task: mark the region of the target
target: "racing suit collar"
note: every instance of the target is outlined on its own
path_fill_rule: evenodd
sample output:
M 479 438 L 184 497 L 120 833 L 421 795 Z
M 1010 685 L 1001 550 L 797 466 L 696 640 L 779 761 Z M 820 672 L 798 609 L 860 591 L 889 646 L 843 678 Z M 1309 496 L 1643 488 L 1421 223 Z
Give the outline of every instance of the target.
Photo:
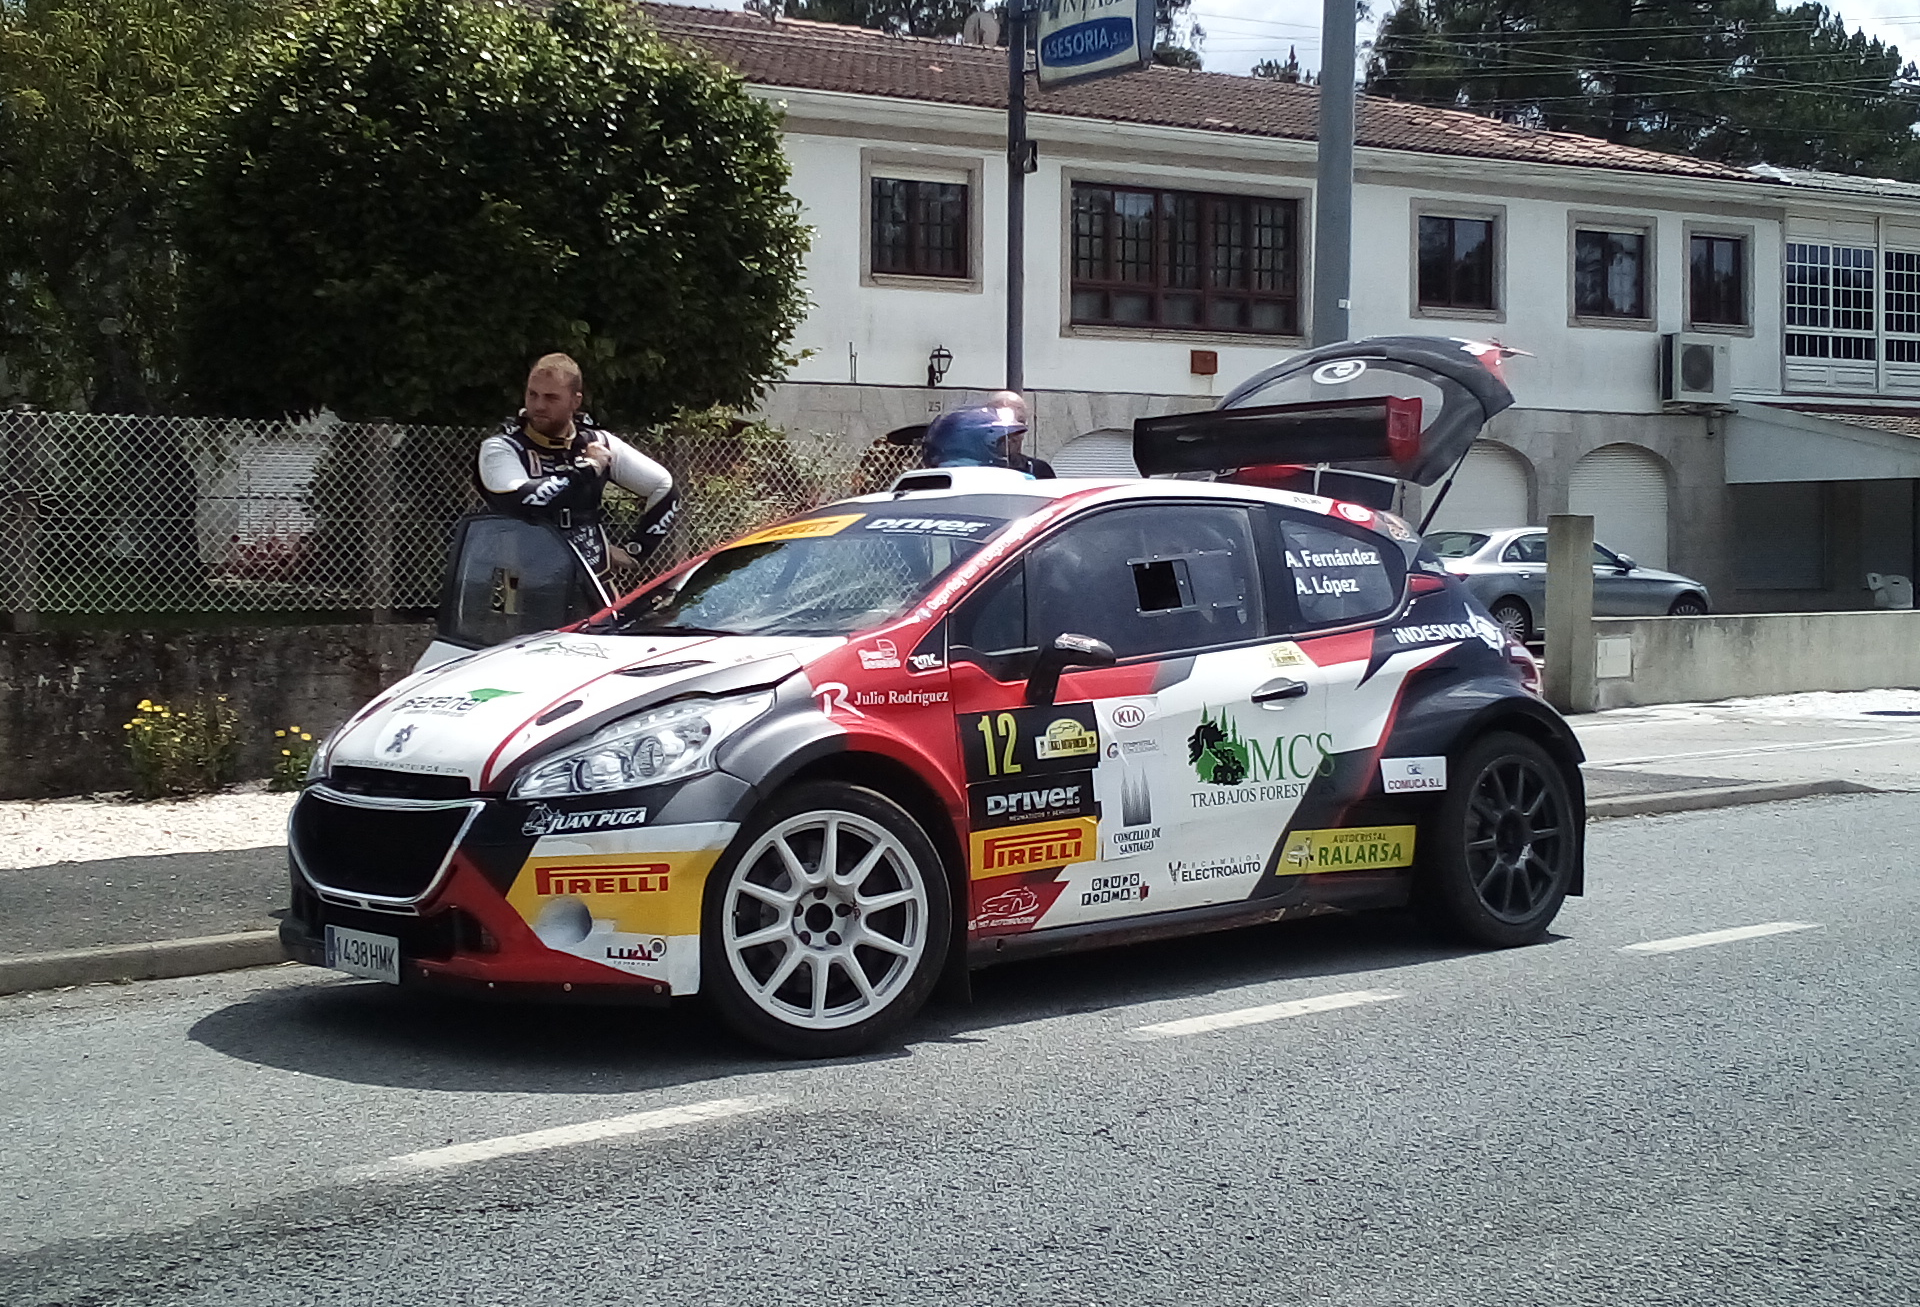
M 551 451 L 563 451 L 572 447 L 577 431 L 577 422 L 571 422 L 563 435 L 557 438 L 549 437 L 538 431 L 522 412 L 522 433 L 530 443 L 540 448 Z

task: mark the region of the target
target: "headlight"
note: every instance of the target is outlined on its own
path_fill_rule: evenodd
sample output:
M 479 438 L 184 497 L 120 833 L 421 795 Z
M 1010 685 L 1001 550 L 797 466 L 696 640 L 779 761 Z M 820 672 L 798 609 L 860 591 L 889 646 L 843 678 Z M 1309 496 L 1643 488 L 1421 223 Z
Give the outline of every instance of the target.
M 335 743 L 346 728 L 342 726 L 327 734 L 311 757 L 305 779 L 309 783 L 325 779 L 327 775 L 329 758 Z
M 606 726 L 588 739 L 525 770 L 513 785 L 509 797 L 517 799 L 557 797 L 611 791 L 681 779 L 712 769 L 712 753 L 723 740 L 768 710 L 774 699 L 772 692 L 727 699 L 690 701 L 647 712 Z

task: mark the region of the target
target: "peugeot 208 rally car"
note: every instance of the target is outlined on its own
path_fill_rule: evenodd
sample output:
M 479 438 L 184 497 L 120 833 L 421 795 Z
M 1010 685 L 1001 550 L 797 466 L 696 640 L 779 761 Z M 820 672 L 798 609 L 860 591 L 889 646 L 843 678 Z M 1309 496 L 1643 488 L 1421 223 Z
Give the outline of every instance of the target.
M 370 703 L 331 737 L 290 820 L 294 902 L 282 933 L 295 957 L 387 981 L 544 996 L 659 1001 L 700 992 L 746 1037 L 794 1055 L 839 1055 L 885 1036 L 917 1010 L 941 975 L 1029 954 L 1332 911 L 1418 903 L 1452 934 L 1492 947 L 1536 941 L 1583 877 L 1579 746 L 1537 692 L 1533 665 L 1396 515 L 1344 501 L 1225 480 L 1035 481 L 1002 468 L 910 472 L 891 491 L 838 502 L 731 542 L 569 629 L 521 638 L 420 671 Z M 1506 391 L 1469 346 L 1400 341 L 1354 343 L 1281 365 L 1213 414 L 1143 423 L 1135 438 L 1142 467 L 1244 466 L 1258 449 L 1421 477 L 1449 423 L 1475 431 Z

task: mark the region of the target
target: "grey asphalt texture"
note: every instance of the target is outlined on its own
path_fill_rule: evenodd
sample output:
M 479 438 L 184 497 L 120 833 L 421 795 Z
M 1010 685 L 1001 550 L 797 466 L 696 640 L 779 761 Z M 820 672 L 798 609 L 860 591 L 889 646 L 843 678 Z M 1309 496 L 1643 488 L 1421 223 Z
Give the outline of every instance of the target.
M 972 1006 L 929 1009 L 896 1046 L 861 1059 L 811 1064 L 768 1060 L 716 1030 L 696 1007 L 663 1012 L 529 1009 L 435 1002 L 297 967 L 0 1000 L 0 1302 L 15 1304 L 777 1303 L 1314 1304 L 1902 1304 L 1920 1302 L 1920 887 L 1920 796 L 1836 798 L 1601 823 L 1590 831 L 1589 897 L 1568 903 L 1549 943 L 1500 953 L 1435 947 L 1407 917 L 1325 918 L 981 972 Z M 767 1112 L 374 1183 L 349 1173 L 401 1153 L 663 1107 L 762 1093 L 785 1101 Z M 1361 988 L 1398 991 L 1394 1001 L 1148 1043 L 1127 1036 L 1145 1024 Z M 1820 928 L 1663 955 L 1621 953 L 1632 942 L 1787 919 Z
M 287 848 L 282 844 L 253 849 L 131 857 L 0 870 L 0 957 L 119 944 L 132 944 L 272 928 L 272 914 L 287 906 Z

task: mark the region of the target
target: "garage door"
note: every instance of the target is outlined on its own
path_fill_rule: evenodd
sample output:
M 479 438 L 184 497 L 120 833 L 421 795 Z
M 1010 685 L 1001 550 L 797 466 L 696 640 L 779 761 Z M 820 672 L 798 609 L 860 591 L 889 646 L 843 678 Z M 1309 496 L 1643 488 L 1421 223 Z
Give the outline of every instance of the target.
M 1059 477 L 1117 477 L 1132 478 L 1140 475 L 1133 456 L 1132 431 L 1118 429 L 1100 429 L 1077 436 L 1065 444 L 1048 460 Z
M 1484 441 L 1472 445 L 1429 530 L 1487 530 L 1530 525 L 1527 466 L 1519 455 L 1499 445 Z
M 1593 516 L 1595 540 L 1650 567 L 1666 568 L 1668 556 L 1668 484 L 1663 464 L 1650 452 L 1633 445 L 1609 445 L 1587 454 L 1574 467 L 1569 486 L 1569 512 Z

